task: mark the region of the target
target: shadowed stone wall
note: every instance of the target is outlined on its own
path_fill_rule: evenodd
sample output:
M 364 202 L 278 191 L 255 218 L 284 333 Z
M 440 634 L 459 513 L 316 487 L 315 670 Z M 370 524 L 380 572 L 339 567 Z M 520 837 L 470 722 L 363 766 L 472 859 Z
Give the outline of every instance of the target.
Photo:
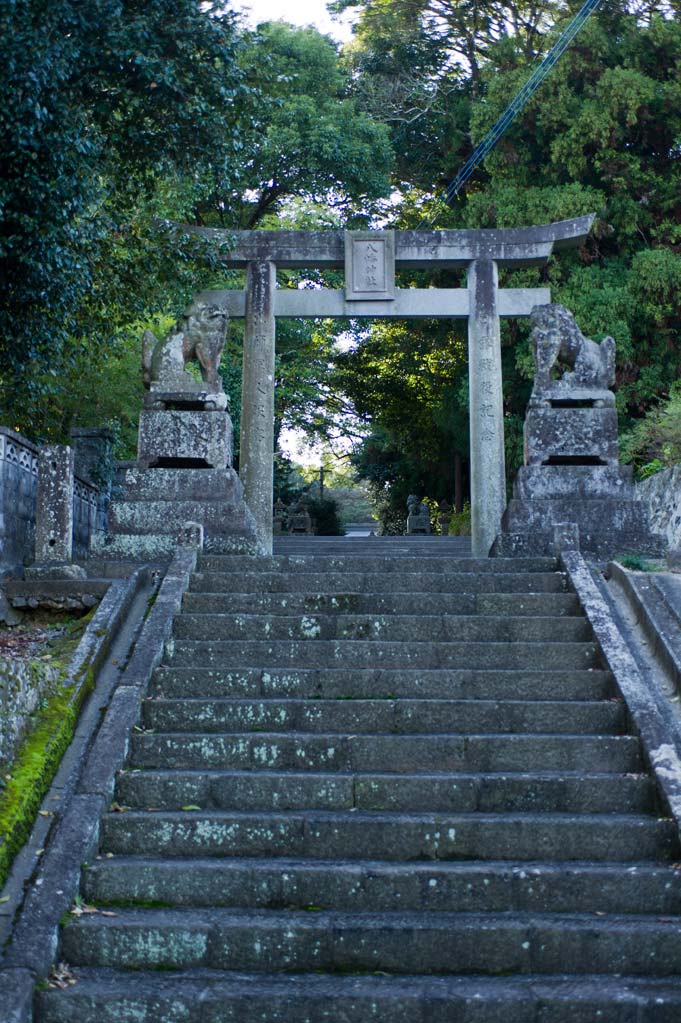
M 35 529 L 39 448 L 25 437 L 0 425 L 0 568 L 16 567 L 33 560 L 35 551 Z M 98 490 L 77 476 L 74 488 L 73 528 L 73 553 L 75 557 L 83 557 L 87 554 L 92 533 L 103 530 L 104 525 L 98 512 Z
M 648 506 L 651 526 L 655 533 L 665 538 L 669 546 L 673 548 L 681 547 L 681 464 L 664 470 L 636 484 L 637 497 Z

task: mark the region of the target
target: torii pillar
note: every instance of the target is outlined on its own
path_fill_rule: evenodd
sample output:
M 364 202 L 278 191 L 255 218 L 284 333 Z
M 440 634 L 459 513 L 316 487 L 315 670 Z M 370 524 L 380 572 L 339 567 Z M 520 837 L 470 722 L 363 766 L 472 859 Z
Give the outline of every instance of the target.
M 505 455 L 500 325 L 498 306 L 498 269 L 494 260 L 480 259 L 470 263 L 467 277 L 470 305 L 468 324 L 470 468 L 472 557 L 486 557 L 500 528 L 501 520 L 506 504 Z
M 517 289 L 498 288 L 498 266 L 511 269 L 544 265 L 554 250 L 577 247 L 585 241 L 595 216 L 588 216 L 530 228 L 393 232 L 291 231 L 238 231 L 231 233 L 218 229 L 192 228 L 188 230 L 232 247 L 222 259 L 229 266 L 246 268 L 246 290 L 209 291 L 198 294 L 195 299 L 224 306 L 232 317 L 246 317 L 240 469 L 246 501 L 255 517 L 263 552 L 272 551 L 272 496 L 275 317 L 391 318 L 457 318 L 468 319 L 470 408 L 472 547 L 473 557 L 486 557 L 499 531 L 506 502 L 500 316 L 529 316 L 534 306 L 551 302 L 547 288 Z M 275 268 L 332 269 L 345 268 L 345 289 L 275 289 Z M 467 289 L 395 288 L 394 267 L 412 269 L 465 269 Z

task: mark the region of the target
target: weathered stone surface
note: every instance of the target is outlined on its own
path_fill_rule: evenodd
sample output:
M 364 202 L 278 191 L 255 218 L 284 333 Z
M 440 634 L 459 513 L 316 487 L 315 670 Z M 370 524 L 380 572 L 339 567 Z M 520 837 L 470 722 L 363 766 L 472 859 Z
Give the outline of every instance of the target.
M 155 468 L 152 472 L 135 466 L 129 466 L 123 471 L 114 496 L 119 501 L 124 498 L 126 502 L 135 503 L 161 502 L 185 504 L 185 518 L 192 518 L 189 509 L 191 505 L 202 502 L 209 494 L 211 501 L 228 506 L 227 515 L 242 499 L 242 490 L 238 475 L 231 469 L 226 470 Z
M 184 394 L 185 402 L 177 400 L 175 408 L 145 409 L 140 416 L 139 441 L 139 465 L 125 467 L 117 482 L 109 511 L 107 536 L 95 537 L 91 553 L 113 560 L 165 561 L 172 557 L 180 542 L 186 523 L 191 522 L 203 530 L 205 550 L 224 553 L 256 551 L 257 545 L 255 521 L 244 501 L 241 481 L 231 466 L 232 452 L 232 423 L 227 412 L 219 409 L 187 408 L 182 404 L 200 404 L 196 395 Z
M 72 555 L 73 527 L 74 457 L 73 448 L 62 445 L 51 445 L 42 450 L 39 461 L 36 521 L 36 559 L 37 563 L 58 562 L 70 562 Z
M 30 725 L 31 716 L 42 700 L 55 692 L 59 684 L 62 670 L 51 666 L 47 662 L 34 658 L 14 657 L 10 660 L 0 657 L 0 763 L 8 764 Z
M 255 546 L 255 523 L 245 503 L 239 478 L 233 469 L 214 470 L 180 469 L 127 470 L 124 479 L 123 499 L 112 502 L 109 515 L 109 533 L 105 540 L 96 542 L 92 552 L 115 558 L 165 559 L 173 552 L 185 523 L 191 521 L 203 527 L 205 550 L 227 553 L 252 550 Z
M 607 337 L 600 346 L 582 335 L 568 310 L 558 304 L 538 307 L 532 313 L 532 342 L 537 371 L 525 423 L 525 464 L 517 474 L 512 498 L 504 513 L 492 553 L 506 558 L 556 552 L 555 528 L 574 523 L 579 532 L 579 548 L 589 556 L 603 561 L 623 552 L 658 554 L 662 545 L 651 532 L 645 505 L 636 499 L 630 467 L 620 467 L 614 394 L 607 388 L 614 382 L 614 340 Z
M 514 497 L 524 501 L 576 499 L 612 500 L 632 500 L 635 495 L 633 487 L 633 471 L 631 466 L 565 465 L 547 466 L 524 466 L 519 469 L 514 486 Z
M 482 259 L 471 263 L 468 273 L 468 287 L 471 299 L 468 334 L 469 360 L 470 418 L 471 516 L 472 553 L 474 557 L 486 557 L 500 528 L 506 495 L 500 324 L 498 313 L 498 271 L 496 263 L 490 259 Z
M 670 548 L 681 548 L 681 464 L 660 471 L 636 484 L 636 492 L 639 499 L 647 506 L 652 530 L 664 539 Z
M 51 610 L 63 610 L 88 609 L 96 605 L 109 588 L 109 582 L 95 579 L 65 579 L 61 576 L 57 579 L 28 579 L 3 583 L 3 592 L 13 608 L 43 608 Z
M 619 453 L 616 410 L 612 408 L 599 408 L 595 407 L 577 408 L 543 407 L 531 404 L 527 411 L 524 431 L 525 465 L 556 464 L 563 460 L 573 464 L 579 461 L 617 465 Z
M 344 245 L 345 249 L 345 296 L 347 301 L 376 300 L 389 300 L 393 298 L 395 290 L 394 272 L 395 260 L 395 231 L 353 231 L 345 233 Z
M 384 557 L 360 556 L 375 592 L 410 597 L 420 612 L 421 595 L 439 578 L 463 602 L 444 632 L 477 612 L 481 630 L 496 628 L 494 601 L 532 600 L 523 613 L 529 643 L 486 642 L 485 647 L 503 647 L 507 663 L 497 671 L 481 670 L 479 648 L 468 644 L 466 667 L 456 672 L 404 667 L 367 669 L 365 651 L 328 646 L 318 668 L 309 673 L 289 642 L 293 663 L 284 670 L 270 667 L 277 642 L 262 643 L 259 667 L 245 668 L 241 642 L 217 643 L 211 631 L 220 605 L 181 610 L 166 665 L 158 670 L 108 815 L 104 816 L 100 857 L 85 874 L 81 896 L 100 911 L 67 918 L 62 948 L 79 980 L 70 990 L 40 995 L 41 1023 L 117 1023 L 120 1018 L 212 1023 L 262 1018 L 263 1023 L 328 1019 L 487 1023 L 672 1023 L 677 1006 L 680 903 L 674 868 L 679 856 L 677 827 L 659 807 L 642 748 L 608 674 L 587 658 L 577 670 L 567 671 L 564 648 L 552 665 L 543 648 L 563 645 L 539 637 L 543 561 L 513 564 L 531 566 L 526 594 L 519 594 L 503 561 L 464 562 L 468 572 L 420 571 L 420 558 L 405 557 L 401 572 L 387 553 Z M 334 608 L 332 599 L 350 594 L 356 559 L 334 553 L 313 572 L 313 557 L 263 559 L 263 571 L 246 572 L 247 559 L 202 557 L 214 574 L 195 573 L 192 594 L 211 601 L 230 595 L 229 620 L 249 634 L 251 605 L 277 573 L 284 600 L 298 597 L 306 575 L 327 581 L 328 606 L 319 610 L 340 633 L 358 624 L 356 608 Z M 198 626 L 211 640 L 194 644 L 188 667 L 179 667 L 180 635 Z M 566 624 L 563 582 L 557 573 L 555 639 Z M 426 637 L 434 624 L 418 614 Z M 386 614 L 365 610 L 381 626 Z M 523 666 L 509 664 L 522 647 Z M 583 578 L 574 581 L 586 603 Z M 274 624 L 264 615 L 262 632 Z
M 436 263 L 441 268 L 466 268 L 474 259 L 495 258 L 504 266 L 523 266 L 543 264 L 553 251 L 579 247 L 586 240 L 595 216 L 590 214 L 585 216 L 548 224 L 523 228 L 426 231 L 401 231 L 395 233 L 395 259 L 404 268 L 423 268 L 423 264 Z M 328 230 L 316 231 L 237 231 L 187 226 L 185 230 L 223 243 L 223 259 L 227 265 L 245 267 L 253 260 L 271 260 L 283 268 L 343 267 L 345 255 L 344 232 Z
M 264 554 L 272 552 L 274 417 L 275 325 L 274 296 L 276 285 L 276 267 L 272 261 L 255 261 L 248 264 L 246 287 L 246 321 L 243 354 L 243 376 L 240 454 L 240 475 L 244 489 L 244 498 L 254 517 L 257 534 Z
M 212 469 L 222 469 L 230 467 L 232 463 L 233 431 L 231 419 L 225 411 L 181 410 L 155 410 L 145 409 L 140 413 L 138 440 L 138 464 L 141 469 L 153 467 L 195 467 L 202 466 Z
M 0 590 L 0 623 L 10 626 L 14 626 L 20 624 L 23 619 L 21 611 L 16 609 L 8 599 L 5 593 Z M 21 606 L 26 607 L 25 603 Z
M 182 318 L 163 341 L 159 341 L 151 331 L 145 331 L 143 339 L 143 377 L 145 385 L 153 392 L 179 392 L 185 395 L 190 395 L 205 391 L 221 393 L 223 388 L 218 369 L 227 331 L 228 315 L 224 308 L 197 300 L 187 309 Z M 196 361 L 200 368 L 202 382 L 198 381 L 186 371 L 186 363 Z
M 555 399 L 561 396 L 567 399 L 574 399 L 584 392 L 608 392 L 615 380 L 615 341 L 609 336 L 599 345 L 582 335 L 570 311 L 557 303 L 535 307 L 531 316 L 533 356 L 537 370 L 531 400 Z

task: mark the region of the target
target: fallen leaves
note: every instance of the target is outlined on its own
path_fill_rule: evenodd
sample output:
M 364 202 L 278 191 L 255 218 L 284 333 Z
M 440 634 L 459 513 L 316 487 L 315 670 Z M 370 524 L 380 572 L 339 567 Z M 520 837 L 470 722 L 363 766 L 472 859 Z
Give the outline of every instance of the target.
M 48 977 L 48 986 L 52 988 L 57 988 L 63 990 L 77 983 L 77 979 L 71 971 L 66 963 L 61 962 L 56 964 L 54 968 Z
M 84 915 L 97 914 L 99 911 L 97 907 L 78 901 L 70 911 L 70 915 L 77 917 Z
M 96 914 L 107 917 L 116 917 L 118 914 L 112 911 L 102 910 L 95 906 L 78 901 L 70 911 L 70 914 L 78 918 L 84 915 L 94 915 Z

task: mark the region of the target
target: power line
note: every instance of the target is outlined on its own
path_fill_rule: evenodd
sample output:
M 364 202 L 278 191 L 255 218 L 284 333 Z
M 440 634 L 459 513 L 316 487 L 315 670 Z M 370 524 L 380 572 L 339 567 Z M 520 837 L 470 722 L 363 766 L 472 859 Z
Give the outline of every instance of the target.
M 544 58 L 492 128 L 466 161 L 437 202 L 439 206 L 452 204 L 461 187 L 468 181 L 477 167 L 494 147 L 560 58 L 569 45 L 598 6 L 602 0 L 587 0 L 567 28 Z

